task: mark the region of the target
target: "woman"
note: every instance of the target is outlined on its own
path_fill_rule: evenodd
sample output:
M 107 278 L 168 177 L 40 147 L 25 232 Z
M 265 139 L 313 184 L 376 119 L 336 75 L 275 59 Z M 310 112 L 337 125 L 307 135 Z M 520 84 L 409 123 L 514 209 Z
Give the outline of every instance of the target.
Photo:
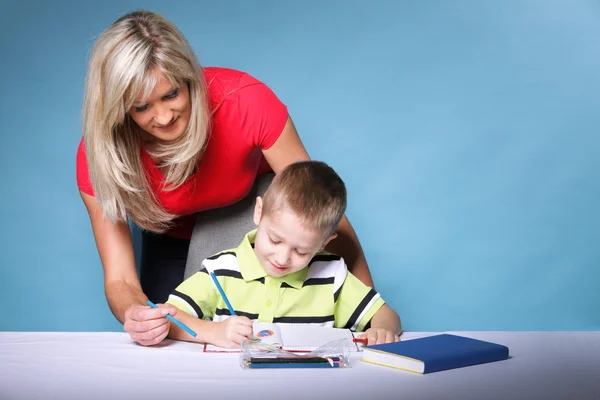
M 111 310 L 133 339 L 143 345 L 157 344 L 166 337 L 168 320 L 163 316 L 177 312 L 173 307 L 161 305 L 157 310 L 144 305 L 147 298 L 160 303 L 182 280 L 195 213 L 227 206 L 240 200 L 249 192 L 256 177 L 271 171 L 277 173 L 294 161 L 310 159 L 284 106 L 268 87 L 245 73 L 223 68 L 201 68 L 186 40 L 176 27 L 159 15 L 144 11 L 137 11 L 121 17 L 99 36 L 92 51 L 87 72 L 83 113 L 84 136 L 77 153 L 77 178 L 81 196 L 88 212 L 104 271 L 105 292 Z M 358 240 L 348 220 L 344 218 L 338 232 L 338 238 L 328 249 L 344 256 L 352 272 L 364 282 L 372 286 L 371 276 Z M 141 280 L 137 276 L 128 217 L 143 229 Z

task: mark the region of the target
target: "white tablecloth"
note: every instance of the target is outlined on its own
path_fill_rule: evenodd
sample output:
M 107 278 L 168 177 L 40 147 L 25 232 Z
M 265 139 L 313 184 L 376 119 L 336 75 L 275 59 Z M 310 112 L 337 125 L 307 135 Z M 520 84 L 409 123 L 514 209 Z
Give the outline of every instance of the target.
M 201 345 L 170 340 L 158 347 L 144 347 L 134 344 L 125 333 L 0 332 L 0 399 L 170 399 L 278 399 L 401 399 L 553 399 L 600 400 L 600 332 L 453 332 L 462 335 L 503 344 L 510 348 L 510 358 L 505 361 L 422 375 L 359 362 L 360 352 L 353 355 L 351 368 L 326 370 L 320 369 L 241 370 L 237 354 L 203 354 Z M 406 333 L 405 338 L 424 336 L 434 333 Z

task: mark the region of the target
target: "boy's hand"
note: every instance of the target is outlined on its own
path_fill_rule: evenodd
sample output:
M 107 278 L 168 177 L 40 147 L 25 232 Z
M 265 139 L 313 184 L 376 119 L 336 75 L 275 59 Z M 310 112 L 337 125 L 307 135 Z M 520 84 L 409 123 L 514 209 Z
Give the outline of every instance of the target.
M 382 328 L 370 328 L 358 337 L 358 338 L 362 339 L 366 338 L 368 341 L 367 345 L 382 344 L 387 343 L 396 342 L 400 341 L 399 336 L 393 332 Z
M 214 323 L 216 326 L 212 343 L 217 346 L 225 348 L 236 348 L 240 346 L 242 340 L 251 338 L 253 334 L 253 328 L 252 330 L 253 323 L 249 318 L 242 316 L 232 316 L 223 321 Z

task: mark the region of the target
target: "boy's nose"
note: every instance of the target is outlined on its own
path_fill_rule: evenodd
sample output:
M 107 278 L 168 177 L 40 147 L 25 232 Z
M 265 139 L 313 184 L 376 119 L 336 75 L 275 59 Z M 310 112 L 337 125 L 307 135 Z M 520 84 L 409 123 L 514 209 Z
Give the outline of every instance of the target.
M 275 259 L 278 265 L 281 266 L 285 266 L 288 264 L 289 260 L 289 253 L 291 253 L 287 250 L 280 250 L 276 255 Z

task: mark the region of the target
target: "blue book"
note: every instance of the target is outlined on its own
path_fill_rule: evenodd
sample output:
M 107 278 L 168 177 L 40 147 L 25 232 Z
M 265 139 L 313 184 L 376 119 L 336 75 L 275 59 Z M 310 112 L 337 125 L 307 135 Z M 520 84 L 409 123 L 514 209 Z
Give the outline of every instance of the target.
M 432 336 L 398 342 L 363 347 L 362 361 L 423 374 L 508 359 L 509 350 L 506 346 L 460 336 L 447 334 Z

